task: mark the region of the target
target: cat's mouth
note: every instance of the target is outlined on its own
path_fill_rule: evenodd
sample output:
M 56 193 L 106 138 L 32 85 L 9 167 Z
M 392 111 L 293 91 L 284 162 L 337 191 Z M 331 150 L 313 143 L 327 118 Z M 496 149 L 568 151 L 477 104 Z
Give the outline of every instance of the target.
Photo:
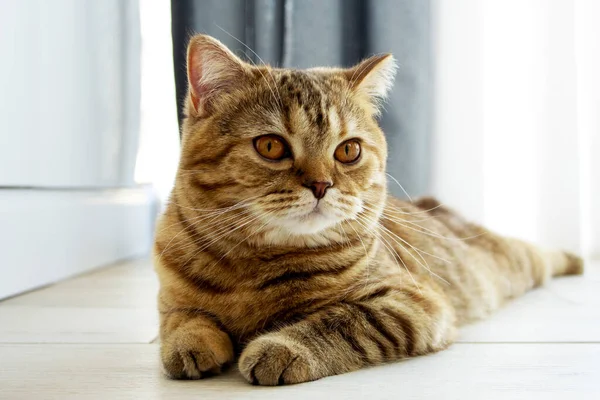
M 324 202 L 316 201 L 312 204 L 306 204 L 304 210 L 294 212 L 290 215 L 272 220 L 271 223 L 281 228 L 292 234 L 299 235 L 309 235 L 318 233 L 337 223 L 336 216 L 332 214 Z
M 325 229 L 335 223 L 334 218 L 326 209 L 326 208 L 322 202 L 317 202 L 313 208 L 308 211 L 303 215 L 298 216 L 294 218 L 294 223 L 292 226 L 294 233 L 309 234 L 316 233 Z
M 322 208 L 323 207 L 321 202 L 317 202 L 316 204 L 311 211 L 308 212 L 307 216 L 326 216 Z
M 330 198 L 326 196 L 321 199 L 311 198 L 313 199 L 305 198 L 301 199 L 276 217 L 265 221 L 271 227 L 283 228 L 288 233 L 294 235 L 311 235 L 320 233 L 332 227 L 353 215 L 355 210 L 351 207 L 345 208 L 336 202 L 335 192 L 332 192 Z

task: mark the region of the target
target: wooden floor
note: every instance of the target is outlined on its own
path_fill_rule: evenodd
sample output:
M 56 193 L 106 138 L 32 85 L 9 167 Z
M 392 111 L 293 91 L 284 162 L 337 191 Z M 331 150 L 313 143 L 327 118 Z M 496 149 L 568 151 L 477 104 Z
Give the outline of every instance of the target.
M 158 367 L 157 322 L 155 307 L 156 280 L 149 262 L 145 260 L 110 267 L 17 297 L 0 302 L 0 399 L 213 399 L 350 399 L 354 398 L 391 399 L 433 398 L 440 399 L 600 399 L 600 264 L 589 265 L 585 277 L 562 278 L 510 304 L 490 319 L 465 328 L 458 343 L 440 353 L 300 385 L 274 388 L 254 387 L 246 383 L 235 369 L 222 376 L 200 381 L 169 381 L 162 376 Z

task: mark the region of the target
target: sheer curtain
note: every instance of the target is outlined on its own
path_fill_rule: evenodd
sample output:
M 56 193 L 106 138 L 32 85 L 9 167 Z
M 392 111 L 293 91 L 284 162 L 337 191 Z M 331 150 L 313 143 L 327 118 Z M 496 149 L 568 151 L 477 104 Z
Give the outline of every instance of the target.
M 567 248 L 588 256 L 600 257 L 600 160 L 595 155 L 600 153 L 600 80 L 597 73 L 600 69 L 600 29 L 596 21 L 600 12 L 600 2 L 593 0 L 503 0 L 438 0 L 435 7 L 436 69 L 436 123 L 434 138 L 433 192 L 446 203 L 497 231 L 530 240 L 543 245 Z

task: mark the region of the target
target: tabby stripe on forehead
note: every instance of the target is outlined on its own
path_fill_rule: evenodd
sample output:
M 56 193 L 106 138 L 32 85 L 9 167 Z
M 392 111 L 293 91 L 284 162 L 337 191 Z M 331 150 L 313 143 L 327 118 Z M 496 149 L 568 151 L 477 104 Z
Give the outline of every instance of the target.
M 407 316 L 403 315 L 395 310 L 388 308 L 383 308 L 382 311 L 389 316 L 399 325 L 402 330 L 404 334 L 405 346 L 405 351 L 408 356 L 412 355 L 414 351 L 415 341 L 415 331 L 413 325 Z
M 288 103 L 284 103 L 282 107 L 281 108 L 281 112 L 285 130 L 288 135 L 292 135 L 294 134 L 294 130 L 292 128 L 290 111 L 290 107 Z
M 329 124 L 324 115 L 328 114 L 325 108 L 325 96 L 321 87 L 318 81 L 314 79 L 311 79 L 311 83 L 313 87 L 314 98 L 315 118 L 315 122 L 318 128 L 320 133 L 325 133 Z

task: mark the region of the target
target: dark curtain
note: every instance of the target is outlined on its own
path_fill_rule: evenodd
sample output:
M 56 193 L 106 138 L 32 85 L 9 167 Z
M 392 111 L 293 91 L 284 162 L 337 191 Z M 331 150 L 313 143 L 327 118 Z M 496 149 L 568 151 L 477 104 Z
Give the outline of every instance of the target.
M 388 171 L 400 182 L 411 196 L 428 193 L 430 181 L 430 143 L 433 113 L 432 94 L 432 43 L 430 29 L 430 0 L 171 0 L 174 63 L 179 117 L 181 122 L 181 105 L 187 90 L 185 63 L 185 52 L 188 38 L 194 33 L 206 33 L 219 39 L 237 54 L 257 63 L 263 61 L 275 66 L 302 68 L 316 66 L 350 66 L 370 55 L 382 52 L 392 52 L 400 64 L 394 89 L 386 106 L 381 122 L 389 143 Z M 389 188 L 396 195 L 406 197 L 396 183 L 391 180 Z M 258 56 L 241 44 L 236 38 L 252 49 Z

